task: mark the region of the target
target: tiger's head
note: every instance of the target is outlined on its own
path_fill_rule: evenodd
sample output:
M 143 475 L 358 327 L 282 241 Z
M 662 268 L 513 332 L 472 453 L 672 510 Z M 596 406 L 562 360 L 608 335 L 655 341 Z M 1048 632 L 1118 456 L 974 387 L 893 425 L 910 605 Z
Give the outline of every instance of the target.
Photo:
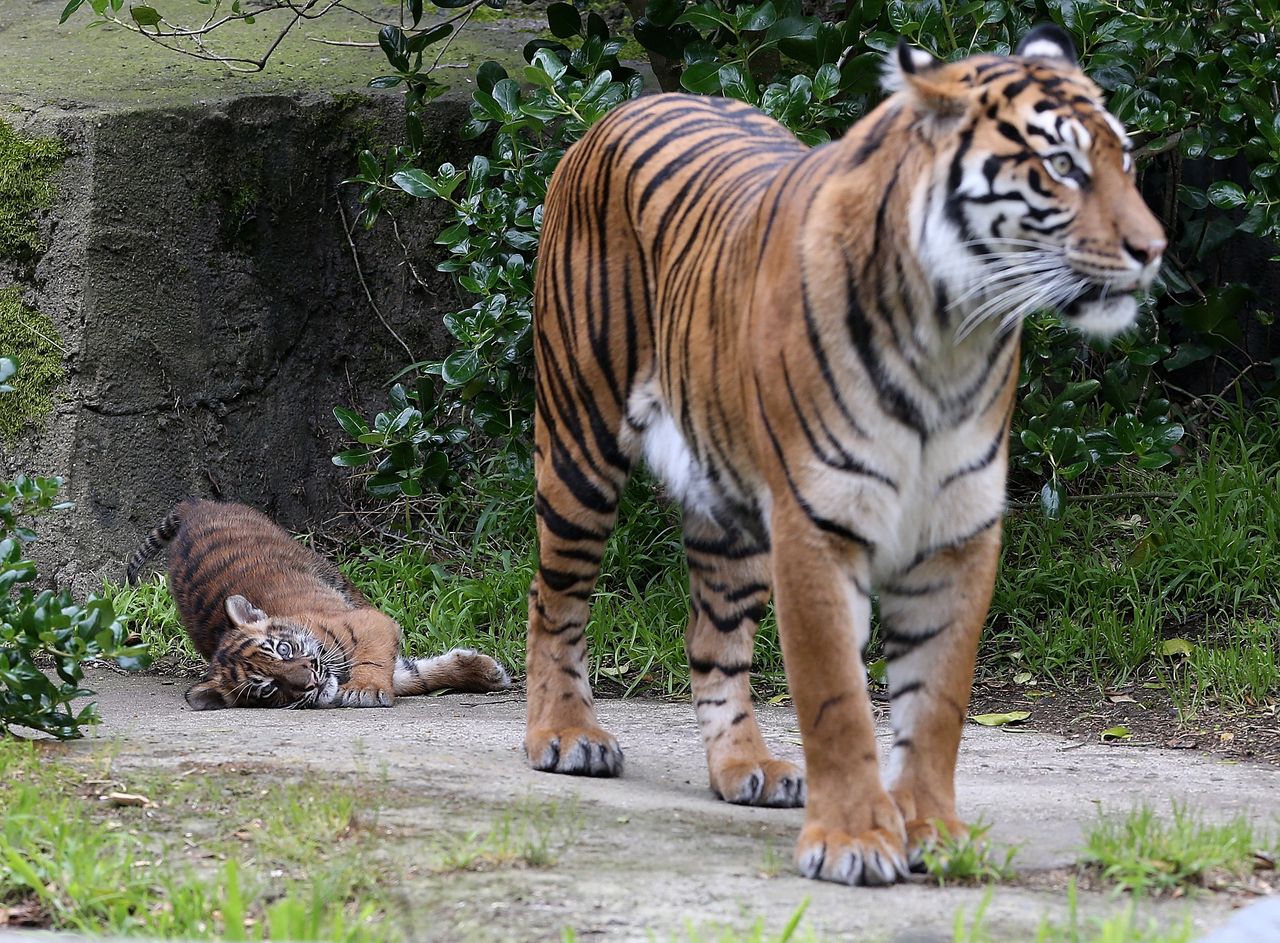
M 226 598 L 225 607 L 230 624 L 212 657 L 206 678 L 189 689 L 184 697 L 195 711 L 232 707 L 302 707 L 325 706 L 335 699 L 339 685 L 349 678 L 350 670 L 344 653 L 325 649 L 307 627 L 291 620 L 269 616 L 239 594 Z
M 960 336 L 982 322 L 997 320 L 1008 328 L 1037 309 L 1059 309 L 1067 323 L 1087 334 L 1111 336 L 1132 326 L 1139 314 L 1135 293 L 1152 285 L 1166 245 L 1164 231 L 1137 190 L 1130 142 L 1121 124 L 1104 108 L 1100 90 L 1080 71 L 1071 37 L 1053 25 L 1031 30 L 1010 57 L 979 55 L 953 63 L 942 63 L 926 53 L 901 43 L 889 66 L 885 86 L 900 91 L 915 114 L 913 126 L 935 155 L 931 183 L 913 200 L 911 220 L 921 260 L 941 281 L 949 307 L 961 310 Z

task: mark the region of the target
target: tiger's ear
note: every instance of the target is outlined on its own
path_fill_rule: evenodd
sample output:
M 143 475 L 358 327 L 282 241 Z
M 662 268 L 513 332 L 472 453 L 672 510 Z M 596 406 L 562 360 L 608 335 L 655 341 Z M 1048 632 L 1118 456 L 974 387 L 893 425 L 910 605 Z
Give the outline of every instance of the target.
M 1042 24 L 1029 31 L 1019 44 L 1015 52 L 1017 56 L 1027 58 L 1037 58 L 1060 59 L 1074 65 L 1078 64 L 1077 52 L 1070 36 L 1061 28 L 1052 24 Z
M 198 711 L 222 709 L 228 706 L 227 702 L 218 688 L 216 682 L 209 678 L 189 688 L 185 694 L 185 699 L 192 709 Z
M 923 111 L 944 119 L 958 117 L 966 111 L 970 95 L 968 87 L 939 75 L 939 67 L 944 64 L 924 50 L 912 46 L 901 37 L 896 48 L 887 58 L 882 84 L 888 94 L 905 91 Z
M 225 602 L 226 611 L 233 624 L 242 629 L 268 620 L 266 613 L 256 607 L 241 595 L 228 596 Z

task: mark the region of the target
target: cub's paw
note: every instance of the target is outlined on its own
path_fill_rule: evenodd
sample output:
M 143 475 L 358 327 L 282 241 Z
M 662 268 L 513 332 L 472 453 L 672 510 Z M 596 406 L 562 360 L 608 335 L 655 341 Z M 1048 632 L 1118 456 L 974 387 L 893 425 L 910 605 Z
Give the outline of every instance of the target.
M 340 688 L 331 706 L 338 707 L 391 707 L 395 698 L 391 689 L 371 686 L 366 687 L 350 685 Z
M 557 729 L 545 728 L 530 729 L 526 734 L 525 749 L 531 766 L 536 770 L 575 775 L 614 777 L 621 775 L 623 764 L 623 754 L 615 738 L 598 726 L 581 726 Z
M 906 823 L 907 840 L 906 842 L 908 866 L 913 873 L 924 873 L 926 869 L 924 854 L 925 850 L 936 846 L 943 833 L 948 837 L 954 839 L 963 839 L 969 832 L 967 825 L 955 819 L 945 819 L 932 818 L 911 820 Z
M 746 760 L 723 763 L 711 773 L 711 787 L 718 797 L 733 804 L 752 805 L 780 808 L 804 806 L 806 796 L 804 773 L 797 765 L 787 761 L 766 758 L 760 761 Z
M 875 828 L 854 835 L 839 829 L 827 829 L 817 823 L 805 825 L 795 850 L 797 867 L 803 876 L 846 884 L 875 886 L 892 884 L 909 874 L 901 829 Z

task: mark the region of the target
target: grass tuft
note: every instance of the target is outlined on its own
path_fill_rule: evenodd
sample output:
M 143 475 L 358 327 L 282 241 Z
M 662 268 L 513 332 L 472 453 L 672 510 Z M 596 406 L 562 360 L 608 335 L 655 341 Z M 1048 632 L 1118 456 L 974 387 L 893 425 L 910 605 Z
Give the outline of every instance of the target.
M 1101 815 L 1086 837 L 1084 864 L 1098 871 L 1103 879 L 1125 892 L 1162 894 L 1204 887 L 1221 887 L 1246 880 L 1253 871 L 1260 852 L 1275 844 L 1275 837 L 1262 838 L 1243 814 L 1220 824 L 1207 823 L 1184 805 L 1173 803 L 1171 819 L 1159 817 L 1146 805 L 1137 807 L 1121 818 Z
M 939 835 L 936 841 L 924 849 L 924 863 L 928 874 L 941 886 L 952 884 L 968 885 L 987 884 L 1012 880 L 1017 875 L 1012 863 L 1018 849 L 1012 847 L 1004 849 L 1003 858 L 998 857 L 996 851 L 986 838 L 991 828 L 990 824 L 979 821 L 970 826 L 964 834 L 953 837 L 943 823 L 939 823 Z

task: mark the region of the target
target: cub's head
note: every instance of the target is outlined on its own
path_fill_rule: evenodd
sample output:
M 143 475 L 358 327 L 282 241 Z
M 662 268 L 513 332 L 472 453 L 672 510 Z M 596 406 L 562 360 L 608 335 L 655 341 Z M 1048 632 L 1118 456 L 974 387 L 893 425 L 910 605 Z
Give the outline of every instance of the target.
M 905 106 L 915 110 L 915 128 L 936 154 L 931 183 L 913 204 L 912 225 L 924 263 L 941 277 L 950 305 L 960 310 L 967 329 L 987 319 L 1011 324 L 1040 308 L 1057 308 L 1069 324 L 1088 334 L 1108 336 L 1132 326 L 1138 314 L 1134 293 L 1152 284 L 1167 242 L 1161 226 L 1142 200 L 1136 186 L 1129 140 L 1119 122 L 1103 108 L 1101 92 L 1079 69 L 1071 38 L 1055 26 L 1040 26 L 1028 33 L 1012 57 L 976 56 L 949 65 L 902 44 L 892 58 L 885 84 L 901 91 Z
M 344 654 L 334 651 L 326 651 L 307 627 L 286 619 L 269 617 L 241 595 L 226 598 L 225 607 L 231 625 L 212 657 L 206 678 L 186 691 L 186 701 L 195 711 L 231 707 L 307 707 L 327 704 L 333 701 L 339 686 L 349 673 Z

